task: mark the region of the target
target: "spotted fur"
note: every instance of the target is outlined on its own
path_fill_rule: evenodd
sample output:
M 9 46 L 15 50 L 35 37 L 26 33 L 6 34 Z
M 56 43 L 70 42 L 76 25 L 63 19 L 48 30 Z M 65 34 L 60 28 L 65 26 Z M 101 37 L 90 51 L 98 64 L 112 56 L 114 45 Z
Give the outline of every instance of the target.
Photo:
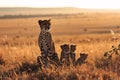
M 49 30 L 50 30 L 50 24 L 51 26 L 50 20 L 39 20 L 38 22 L 40 26 L 41 31 L 39 36 L 38 43 L 41 51 L 41 55 L 42 57 L 40 58 L 44 58 L 43 63 L 45 59 L 46 62 L 47 59 L 53 61 L 58 60 L 59 59 L 55 51 L 55 49 L 54 42 L 53 42 L 51 34 Z M 47 62 L 44 64 L 49 64 Z
M 56 66 L 60 65 L 60 63 L 57 53 L 52 53 L 48 55 L 50 63 L 57 65 Z
M 60 60 L 61 64 L 69 65 L 70 64 L 69 57 L 69 45 L 67 44 L 62 45 L 60 46 L 62 50 L 61 53 L 61 55 Z
M 70 60 L 72 63 L 73 64 L 74 64 L 76 59 L 75 56 L 76 52 L 75 54 L 76 46 L 77 45 L 72 44 L 74 45 L 70 45 Z
M 88 54 L 84 53 L 80 53 L 80 56 L 75 63 L 75 67 L 77 65 L 81 65 L 87 62 L 86 61 L 86 60 L 88 56 Z
M 50 51 L 55 52 L 55 48 L 54 45 L 51 34 L 49 30 L 50 30 L 50 24 L 51 26 L 50 20 L 39 20 L 38 22 L 40 26 L 41 30 L 38 40 L 38 42 L 40 49 L 43 53 L 47 53 L 45 54 L 47 55 L 49 51 L 52 52 Z

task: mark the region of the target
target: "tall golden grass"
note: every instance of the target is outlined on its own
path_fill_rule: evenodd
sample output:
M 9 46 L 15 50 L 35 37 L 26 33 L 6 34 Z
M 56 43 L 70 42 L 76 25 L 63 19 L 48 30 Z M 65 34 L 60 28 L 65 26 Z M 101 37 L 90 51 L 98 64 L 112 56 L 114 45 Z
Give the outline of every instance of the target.
M 1 80 L 120 80 L 120 75 L 114 71 L 110 70 L 106 70 L 101 68 L 97 68 L 95 64 L 96 64 L 95 61 L 99 61 L 103 56 L 105 52 L 110 50 L 113 45 L 116 46 L 119 44 L 120 37 L 119 34 L 112 35 L 111 36 L 110 31 L 112 28 L 115 32 L 119 31 L 119 15 L 109 14 L 87 14 L 87 13 L 83 15 L 69 16 L 65 17 L 67 18 L 59 17 L 52 17 L 52 22 L 51 29 L 52 27 L 51 33 L 52 31 L 53 36 L 52 36 L 55 43 L 55 45 L 56 51 L 60 58 L 61 48 L 60 50 L 60 45 L 65 43 L 72 44 L 77 44 L 76 57 L 77 58 L 79 57 L 79 53 L 84 52 L 88 54 L 88 56 L 87 63 L 80 66 L 75 67 L 71 66 L 67 67 L 59 67 L 57 68 L 53 66 L 52 68 L 46 68 L 48 69 L 43 68 L 43 73 L 40 69 L 37 73 L 28 74 L 25 72 L 23 72 L 22 75 L 15 74 L 13 70 L 12 72 L 13 73 L 12 77 L 3 76 L 3 73 L 15 68 L 20 64 L 22 64 L 22 62 L 27 62 L 31 64 L 36 64 L 36 57 L 40 55 L 40 51 L 38 46 L 38 42 L 37 41 L 40 30 L 36 20 L 40 19 L 40 18 L 29 18 L 23 19 L 25 18 L 17 19 L 1 19 L 0 22 L 0 58 L 4 60 L 5 62 L 5 67 L 4 65 L 0 65 L 0 76 Z M 94 34 L 94 32 L 99 32 L 98 34 Z M 41 17 L 42 20 L 47 18 L 43 17 L 45 18 Z M 104 31 L 106 33 L 104 33 L 100 31 Z M 120 62 L 119 60 L 118 58 L 118 62 Z M 11 75 L 11 73 L 8 74 Z
M 88 60 L 87 58 L 88 63 L 84 64 L 81 66 L 74 67 L 72 66 L 66 68 L 66 67 L 57 68 L 57 69 L 53 67 L 52 69 L 43 69 L 44 73 L 40 72 L 42 71 L 40 70 L 36 73 L 32 73 L 32 76 L 25 73 L 24 73 L 21 75 L 15 75 L 10 79 L 15 80 L 20 80 L 18 79 L 27 80 L 42 80 L 42 76 L 40 75 L 44 75 L 45 80 L 47 79 L 48 80 L 84 80 L 110 80 L 114 79 L 119 80 L 119 78 L 120 78 L 118 74 L 114 72 L 105 70 L 103 69 L 98 69 L 95 65 L 95 61 L 97 57 L 97 61 L 98 60 L 103 56 L 106 51 L 110 50 L 112 45 L 117 46 L 119 43 L 119 37 L 116 33 L 115 37 L 118 39 L 112 39 L 113 36 L 109 35 L 96 35 L 92 34 L 94 35 L 89 35 L 73 36 L 75 35 L 69 36 L 54 36 L 54 39 L 56 50 L 60 58 L 60 51 L 61 53 L 60 45 L 65 43 L 72 44 L 77 44 L 76 57 L 77 58 L 79 57 L 79 53 L 84 52 L 88 54 Z M 40 54 L 40 51 L 37 42 L 37 37 L 9 37 L 5 38 L 4 36 L 0 38 L 1 41 L 0 46 L 0 52 L 1 56 L 5 61 L 5 66 L 0 66 L 1 67 L 0 72 L 8 71 L 9 70 L 14 68 L 18 66 L 18 62 L 20 64 L 23 62 L 36 63 L 37 56 L 41 55 Z M 8 78 L 6 77 L 3 79 L 7 80 Z M 105 78 L 103 77 L 107 78 L 108 79 L 103 79 Z

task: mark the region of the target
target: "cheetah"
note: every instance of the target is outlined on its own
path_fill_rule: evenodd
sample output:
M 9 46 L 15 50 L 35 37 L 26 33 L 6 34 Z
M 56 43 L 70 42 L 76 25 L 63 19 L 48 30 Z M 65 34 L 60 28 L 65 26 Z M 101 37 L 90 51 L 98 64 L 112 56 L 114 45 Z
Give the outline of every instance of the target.
M 55 52 L 55 50 L 54 43 L 53 43 L 51 34 L 49 30 L 50 30 L 50 24 L 51 26 L 50 20 L 51 19 L 47 20 L 39 20 L 38 22 L 40 26 L 41 31 L 38 39 L 38 43 L 41 51 L 41 53 L 43 53 L 47 56 L 49 52 L 53 52 L 51 51 Z
M 50 26 L 51 26 L 51 24 L 50 21 L 52 21 L 49 19 L 49 20 L 40 20 L 38 22 L 40 26 L 40 29 L 41 29 L 40 35 L 40 34 L 38 39 L 39 48 L 40 48 L 42 54 L 41 54 L 42 56 L 44 55 L 44 59 L 46 59 L 47 60 L 47 57 L 50 61 L 52 56 L 52 60 L 55 60 L 55 58 L 57 58 L 58 61 L 58 57 L 55 51 L 55 46 L 54 46 L 54 42 L 53 42 L 51 34 L 49 30 L 50 30 Z M 45 64 L 47 64 L 47 62 Z M 56 57 L 53 57 L 56 56 Z M 52 54 L 52 55 L 51 55 Z M 43 57 L 42 58 L 43 58 Z M 54 59 L 53 58 L 54 58 Z
M 69 57 L 69 44 L 65 44 L 60 46 L 62 50 L 61 53 L 60 61 L 62 65 L 65 64 L 65 65 L 69 65 L 70 64 Z
M 47 63 L 48 59 L 46 57 L 42 56 L 38 56 L 37 58 L 37 62 L 41 69 L 42 66 L 47 67 L 49 65 Z
M 49 53 L 48 55 L 50 64 L 55 64 L 57 66 L 61 65 L 60 64 L 60 63 L 57 53 Z
M 85 62 L 86 64 L 86 60 L 88 56 L 88 54 L 84 53 L 80 53 L 80 56 L 75 63 L 75 66 L 84 64 Z
M 74 64 L 76 59 L 75 56 L 76 45 L 72 44 L 71 46 L 70 44 L 70 60 L 72 63 L 73 64 Z

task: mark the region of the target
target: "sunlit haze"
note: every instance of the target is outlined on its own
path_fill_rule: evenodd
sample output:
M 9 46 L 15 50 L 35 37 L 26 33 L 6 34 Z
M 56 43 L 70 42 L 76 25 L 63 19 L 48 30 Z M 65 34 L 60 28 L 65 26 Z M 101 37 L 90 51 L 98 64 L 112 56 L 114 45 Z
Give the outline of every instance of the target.
M 95 8 L 104 9 L 120 9 L 120 4 L 119 6 L 120 0 L 0 0 L 0 7 L 70 7 L 85 8 L 93 8 L 97 9 Z

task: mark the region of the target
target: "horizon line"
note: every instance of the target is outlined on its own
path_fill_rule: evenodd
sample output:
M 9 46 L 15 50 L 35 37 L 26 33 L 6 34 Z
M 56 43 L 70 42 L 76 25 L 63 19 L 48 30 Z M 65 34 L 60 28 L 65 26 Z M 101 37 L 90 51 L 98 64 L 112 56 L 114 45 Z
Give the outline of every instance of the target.
M 25 6 L 0 6 L 0 8 L 71 8 L 82 9 L 86 9 L 99 10 L 120 10 L 120 8 L 86 8 L 80 7 L 82 8 L 78 7 L 37 7 Z

